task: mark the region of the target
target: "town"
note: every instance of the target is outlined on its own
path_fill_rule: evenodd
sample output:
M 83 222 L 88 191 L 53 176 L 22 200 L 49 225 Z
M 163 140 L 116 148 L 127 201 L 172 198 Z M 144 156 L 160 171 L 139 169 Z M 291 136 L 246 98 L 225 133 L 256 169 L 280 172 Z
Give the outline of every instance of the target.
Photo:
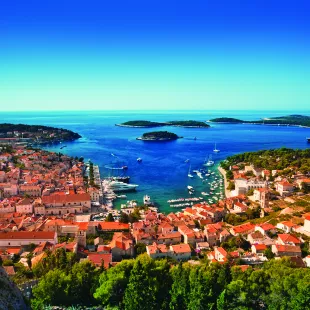
M 105 192 L 102 188 L 99 172 L 92 163 L 84 163 L 83 158 L 72 158 L 66 155 L 18 146 L 1 145 L 0 161 L 0 257 L 5 273 L 23 289 L 28 289 L 27 283 L 37 279 L 25 276 L 25 269 L 32 269 L 50 254 L 60 250 L 74 253 L 79 261 L 89 261 L 97 267 L 107 269 L 116 265 L 124 259 L 134 258 L 143 253 L 153 259 L 168 258 L 176 262 L 184 260 L 196 265 L 202 260 L 214 263 L 237 265 L 244 271 L 250 266 L 258 266 L 273 258 L 289 257 L 297 267 L 310 267 L 309 243 L 310 237 L 310 198 L 309 191 L 310 183 L 309 172 L 298 171 L 298 167 L 287 167 L 282 170 L 273 170 L 259 169 L 247 162 L 242 162 L 232 165 L 226 162 L 219 169 L 225 178 L 226 198 L 212 204 L 202 201 L 175 213 L 165 214 L 147 205 L 136 206 L 122 211 L 118 211 L 105 204 Z M 98 213 L 102 217 L 98 221 Z

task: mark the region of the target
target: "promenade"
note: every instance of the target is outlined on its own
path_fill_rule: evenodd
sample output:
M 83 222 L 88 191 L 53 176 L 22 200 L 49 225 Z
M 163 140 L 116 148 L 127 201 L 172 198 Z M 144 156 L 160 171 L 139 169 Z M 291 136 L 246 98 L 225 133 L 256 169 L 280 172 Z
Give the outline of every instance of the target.
M 231 197 L 231 191 L 227 189 L 228 185 L 228 182 L 226 178 L 226 171 L 222 168 L 219 166 L 218 169 L 219 171 L 222 175 L 224 179 L 225 195 L 226 199 L 227 198 Z

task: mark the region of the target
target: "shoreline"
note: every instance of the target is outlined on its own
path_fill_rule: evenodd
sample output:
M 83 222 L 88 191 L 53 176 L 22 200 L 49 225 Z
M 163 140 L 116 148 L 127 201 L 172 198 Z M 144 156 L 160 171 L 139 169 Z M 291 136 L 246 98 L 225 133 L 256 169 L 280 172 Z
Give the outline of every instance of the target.
M 133 128 L 152 128 L 165 127 L 165 126 L 169 127 L 173 127 L 190 128 L 210 128 L 210 126 L 191 126 L 175 125 L 167 123 L 167 124 L 160 125 L 156 126 L 157 125 L 151 126 L 138 126 L 130 125 L 120 124 L 116 124 L 114 125 L 120 127 Z
M 228 182 L 226 178 L 226 171 L 222 168 L 219 166 L 218 167 L 218 171 L 220 172 L 224 179 L 225 192 L 225 196 L 226 198 L 230 198 L 231 196 L 231 191 L 227 189 L 228 185 Z
M 271 126 L 288 127 L 293 127 L 306 128 L 310 128 L 310 126 L 301 125 L 295 124 L 269 124 L 254 122 L 215 122 L 208 120 L 207 122 L 214 124 L 239 124 L 246 125 L 244 124 L 256 125 Z

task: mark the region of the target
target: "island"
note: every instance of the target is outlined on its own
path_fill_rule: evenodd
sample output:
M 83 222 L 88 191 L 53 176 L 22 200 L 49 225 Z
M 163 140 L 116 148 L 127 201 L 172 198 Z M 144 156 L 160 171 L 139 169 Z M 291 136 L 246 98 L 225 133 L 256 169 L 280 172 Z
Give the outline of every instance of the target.
M 244 121 L 239 119 L 227 117 L 220 117 L 222 118 L 217 118 L 209 120 L 209 122 L 220 123 L 243 123 Z
M 227 117 L 217 118 L 209 120 L 209 122 L 218 123 L 233 123 L 237 124 L 238 123 L 253 124 L 268 125 L 289 126 L 295 126 L 310 127 L 310 116 L 298 115 L 287 115 L 289 116 L 284 116 L 268 118 L 262 118 L 264 119 L 250 121 L 242 120 L 234 118 Z
M 179 121 L 158 122 L 149 121 L 143 120 L 135 120 L 133 121 L 128 121 L 120 124 L 116 124 L 114 125 L 122 127 L 143 128 L 161 127 L 166 126 L 181 127 L 192 128 L 208 128 L 211 126 L 202 121 L 189 120 Z
M 11 144 L 13 143 L 33 145 L 38 145 L 51 144 L 76 140 L 82 137 L 78 133 L 71 131 L 67 129 L 51 127 L 49 126 L 20 124 L 2 123 L 0 126 L 0 142 Z
M 153 132 L 144 133 L 141 137 L 136 138 L 138 139 L 136 140 L 151 141 L 169 141 L 176 140 L 180 138 L 182 138 L 173 133 L 166 131 L 155 131 Z

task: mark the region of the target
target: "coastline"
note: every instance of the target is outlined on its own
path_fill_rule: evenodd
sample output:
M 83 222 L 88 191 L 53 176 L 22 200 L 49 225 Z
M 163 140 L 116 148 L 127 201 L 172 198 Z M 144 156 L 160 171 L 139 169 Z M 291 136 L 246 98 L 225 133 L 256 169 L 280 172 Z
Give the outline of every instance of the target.
M 227 189 L 228 185 L 228 182 L 226 178 L 226 171 L 222 168 L 219 166 L 218 165 L 218 169 L 222 176 L 223 176 L 224 180 L 225 192 L 225 196 L 226 198 L 230 198 L 231 196 L 231 191 Z

